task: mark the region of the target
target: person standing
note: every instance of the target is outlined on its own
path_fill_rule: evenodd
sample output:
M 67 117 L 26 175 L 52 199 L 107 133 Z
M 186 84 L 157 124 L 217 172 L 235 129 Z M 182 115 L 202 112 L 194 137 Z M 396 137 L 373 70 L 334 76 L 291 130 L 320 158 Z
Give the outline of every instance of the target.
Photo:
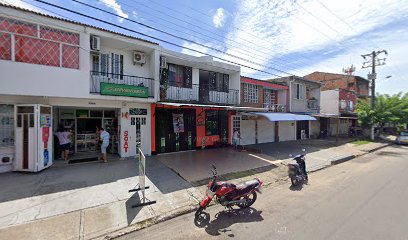
M 238 129 L 236 129 L 233 133 L 232 139 L 233 145 L 235 150 L 237 150 L 238 146 L 238 142 L 240 138 L 240 133 Z
M 107 148 L 109 145 L 110 134 L 102 128 L 100 130 L 100 141 L 102 142 L 101 147 L 101 151 L 102 155 L 101 160 L 103 160 L 104 163 L 107 163 Z
M 71 139 L 70 141 L 71 134 L 67 129 L 63 129 L 61 126 L 59 130 L 53 135 L 57 136 L 57 137 L 59 141 L 60 149 L 63 152 L 64 156 L 64 160 L 67 161 L 68 159 L 69 150 L 71 145 Z

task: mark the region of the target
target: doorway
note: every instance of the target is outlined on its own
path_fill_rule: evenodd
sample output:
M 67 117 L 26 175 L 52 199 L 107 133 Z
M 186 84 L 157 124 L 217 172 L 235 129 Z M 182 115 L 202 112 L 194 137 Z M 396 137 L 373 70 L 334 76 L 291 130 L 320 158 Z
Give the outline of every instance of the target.
M 295 139 L 299 140 L 308 139 L 309 137 L 309 121 L 307 120 L 303 121 L 297 121 L 297 129 L 296 134 L 297 138 Z
M 156 127 L 156 149 L 157 153 L 163 153 L 183 151 L 189 150 L 193 150 L 196 145 L 196 120 L 195 109 L 169 109 L 157 108 L 156 111 L 155 123 Z M 179 117 L 183 124 L 183 129 L 175 131 L 174 126 L 175 117 Z
M 321 117 L 320 120 L 320 133 L 319 137 L 322 138 L 326 138 L 328 136 L 328 132 L 329 120 L 330 119 L 326 118 Z
M 209 90 L 210 80 L 209 76 L 210 72 L 208 71 L 203 70 L 199 70 L 199 99 L 200 103 L 208 103 L 209 101 Z

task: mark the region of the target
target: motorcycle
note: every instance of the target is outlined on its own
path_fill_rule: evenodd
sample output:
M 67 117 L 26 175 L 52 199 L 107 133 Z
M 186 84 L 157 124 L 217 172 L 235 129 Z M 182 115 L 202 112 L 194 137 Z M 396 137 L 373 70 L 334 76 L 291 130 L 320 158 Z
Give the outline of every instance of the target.
M 288 166 L 288 173 L 289 177 L 291 180 L 292 186 L 297 186 L 301 183 L 308 181 L 308 177 L 306 169 L 305 156 L 307 154 L 298 154 L 300 155 L 296 155 L 293 159 L 297 163 L 289 163 Z M 303 152 L 305 152 L 305 149 L 302 149 Z M 292 157 L 292 154 L 288 156 Z
M 235 185 L 231 183 L 225 182 L 217 182 L 217 174 L 216 167 L 212 164 L 212 179 L 209 183 L 207 188 L 206 195 L 202 201 L 200 202 L 199 207 L 195 214 L 196 217 L 200 216 L 201 214 L 215 197 L 216 201 L 227 208 L 232 209 L 233 206 L 237 206 L 242 209 L 250 207 L 256 201 L 257 197 L 257 192 L 261 194 L 261 187 L 264 182 L 257 178 Z

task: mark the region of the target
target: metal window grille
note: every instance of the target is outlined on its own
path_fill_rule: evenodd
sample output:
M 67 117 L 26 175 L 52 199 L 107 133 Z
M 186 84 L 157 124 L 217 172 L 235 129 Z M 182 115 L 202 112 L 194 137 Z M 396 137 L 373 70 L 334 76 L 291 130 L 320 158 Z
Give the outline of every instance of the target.
M 6 32 L 22 34 L 32 36 L 37 36 L 37 25 L 13 19 L 2 17 L 0 15 L 0 31 L 6 31 Z
M 79 45 L 79 34 L 75 33 L 73 33 L 61 30 L 43 26 L 41 26 L 40 29 L 40 37 L 43 39 L 53 40 L 56 41 L 70 44 L 75 45 Z
M 10 34 L 2 33 L 0 31 L 0 59 L 7 60 L 11 60 L 11 36 Z
M 74 46 L 71 46 L 63 44 L 62 47 L 62 67 L 70 68 L 79 69 L 79 48 Z
M 60 48 L 58 43 L 53 42 L 29 37 L 15 36 L 15 43 L 16 55 L 15 60 L 19 62 L 23 62 L 30 63 L 45 65 L 54 66 L 60 66 Z
M 258 88 L 256 85 L 252 84 L 244 83 L 244 102 L 251 103 L 258 103 Z

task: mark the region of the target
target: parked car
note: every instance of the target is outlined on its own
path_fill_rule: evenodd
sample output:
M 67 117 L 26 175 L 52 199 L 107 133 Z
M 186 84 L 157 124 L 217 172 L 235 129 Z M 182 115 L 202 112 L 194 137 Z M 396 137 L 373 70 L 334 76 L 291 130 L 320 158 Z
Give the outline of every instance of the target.
M 408 144 L 408 130 L 405 130 L 401 131 L 398 135 L 396 139 L 396 143 L 399 144 Z

